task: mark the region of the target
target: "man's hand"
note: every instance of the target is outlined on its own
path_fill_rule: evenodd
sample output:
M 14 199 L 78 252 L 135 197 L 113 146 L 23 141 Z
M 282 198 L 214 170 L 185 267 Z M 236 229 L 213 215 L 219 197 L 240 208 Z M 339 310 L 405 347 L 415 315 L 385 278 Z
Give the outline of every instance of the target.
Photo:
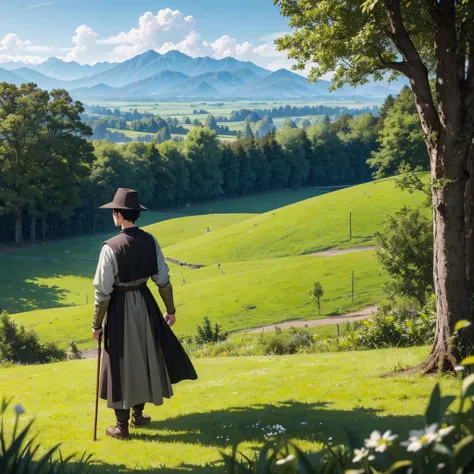
M 95 330 L 93 329 L 92 331 L 93 335 L 93 339 L 98 340 L 102 337 L 103 329 L 102 328 Z
M 168 325 L 171 326 L 176 322 L 176 316 L 174 313 L 173 315 L 169 314 L 166 312 L 164 316 L 164 318 Z

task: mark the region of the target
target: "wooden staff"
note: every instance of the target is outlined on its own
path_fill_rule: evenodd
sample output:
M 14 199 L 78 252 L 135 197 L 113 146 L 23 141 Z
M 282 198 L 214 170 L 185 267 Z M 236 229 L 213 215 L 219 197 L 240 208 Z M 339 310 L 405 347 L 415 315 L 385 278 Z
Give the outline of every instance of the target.
M 98 341 L 97 367 L 96 382 L 96 388 L 95 407 L 94 424 L 93 437 L 93 441 L 97 441 L 97 428 L 98 412 L 99 390 L 100 370 L 101 356 L 101 352 L 102 334 L 100 334 Z

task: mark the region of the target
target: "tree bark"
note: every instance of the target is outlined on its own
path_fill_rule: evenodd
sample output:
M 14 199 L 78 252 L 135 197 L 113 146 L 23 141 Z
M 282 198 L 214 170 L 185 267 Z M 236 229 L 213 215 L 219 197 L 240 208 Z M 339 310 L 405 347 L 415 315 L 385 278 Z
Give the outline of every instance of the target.
M 37 217 L 33 217 L 32 215 L 31 220 L 30 237 L 30 241 L 33 243 L 37 242 L 36 241 L 36 231 Z
M 453 371 L 460 361 L 462 349 L 458 344 L 452 344 L 451 340 L 456 322 L 463 319 L 470 319 L 466 262 L 465 205 L 465 188 L 468 177 L 465 167 L 470 144 L 459 141 L 455 143 L 449 143 L 440 137 L 438 148 L 432 152 L 432 179 L 434 183 L 442 176 L 450 181 L 439 186 L 433 186 L 433 215 L 434 251 L 434 282 L 437 306 L 437 318 L 435 338 L 431 353 L 423 365 L 423 369 L 425 373 Z
M 22 228 L 22 210 L 17 210 L 16 214 L 15 215 L 16 220 L 15 221 L 15 244 L 19 244 L 23 243 Z
M 474 295 L 474 144 L 472 144 L 467 162 L 467 168 L 468 178 L 465 189 L 465 212 L 466 256 L 466 267 L 467 275 L 468 295 L 471 300 Z M 472 310 L 471 311 L 471 318 L 473 317 Z

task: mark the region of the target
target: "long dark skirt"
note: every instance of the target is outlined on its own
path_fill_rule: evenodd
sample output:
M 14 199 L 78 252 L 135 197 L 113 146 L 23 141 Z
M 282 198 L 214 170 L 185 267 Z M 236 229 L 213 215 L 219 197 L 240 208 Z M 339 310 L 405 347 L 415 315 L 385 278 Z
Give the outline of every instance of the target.
M 107 401 L 108 407 L 127 409 L 137 404 L 150 402 L 159 405 L 163 403 L 163 398 L 170 398 L 173 393 L 171 385 L 185 379 L 197 380 L 197 374 L 188 356 L 177 338 L 166 322 L 150 290 L 144 285 L 140 290 L 125 293 L 114 292 L 110 302 L 104 332 L 104 347 L 101 372 L 100 396 Z

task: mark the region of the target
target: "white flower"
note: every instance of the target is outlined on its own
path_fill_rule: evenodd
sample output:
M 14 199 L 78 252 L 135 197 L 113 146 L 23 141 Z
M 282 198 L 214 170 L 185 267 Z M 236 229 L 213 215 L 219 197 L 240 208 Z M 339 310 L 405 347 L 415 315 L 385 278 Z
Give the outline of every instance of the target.
M 279 465 L 283 465 L 288 463 L 294 460 L 295 458 L 295 457 L 292 453 L 285 458 L 279 460 L 274 464 Z
M 17 415 L 21 415 L 25 413 L 25 411 L 24 407 L 20 404 L 15 404 L 13 408 L 15 412 Z
M 436 441 L 442 441 L 442 439 L 449 435 L 455 428 L 454 426 L 450 426 L 445 428 L 440 429 L 437 433 L 438 437 L 437 435 Z
M 369 461 L 372 461 L 376 457 L 372 455 L 369 455 L 369 451 L 365 448 L 361 448 L 360 450 L 358 449 L 354 449 L 354 452 L 355 456 L 353 459 L 353 463 L 357 463 L 361 461 L 363 459 L 367 457 L 368 457 Z
M 378 431 L 376 430 L 371 433 L 370 439 L 365 439 L 365 448 L 373 448 L 377 452 L 385 452 L 390 443 L 398 438 L 397 434 L 393 436 L 390 430 L 386 431 L 383 435 Z
M 437 440 L 439 435 L 437 430 L 439 425 L 435 423 L 427 427 L 423 430 L 414 430 L 410 431 L 409 441 L 406 443 L 408 452 L 417 452 L 423 448 L 428 446 L 432 443 Z

